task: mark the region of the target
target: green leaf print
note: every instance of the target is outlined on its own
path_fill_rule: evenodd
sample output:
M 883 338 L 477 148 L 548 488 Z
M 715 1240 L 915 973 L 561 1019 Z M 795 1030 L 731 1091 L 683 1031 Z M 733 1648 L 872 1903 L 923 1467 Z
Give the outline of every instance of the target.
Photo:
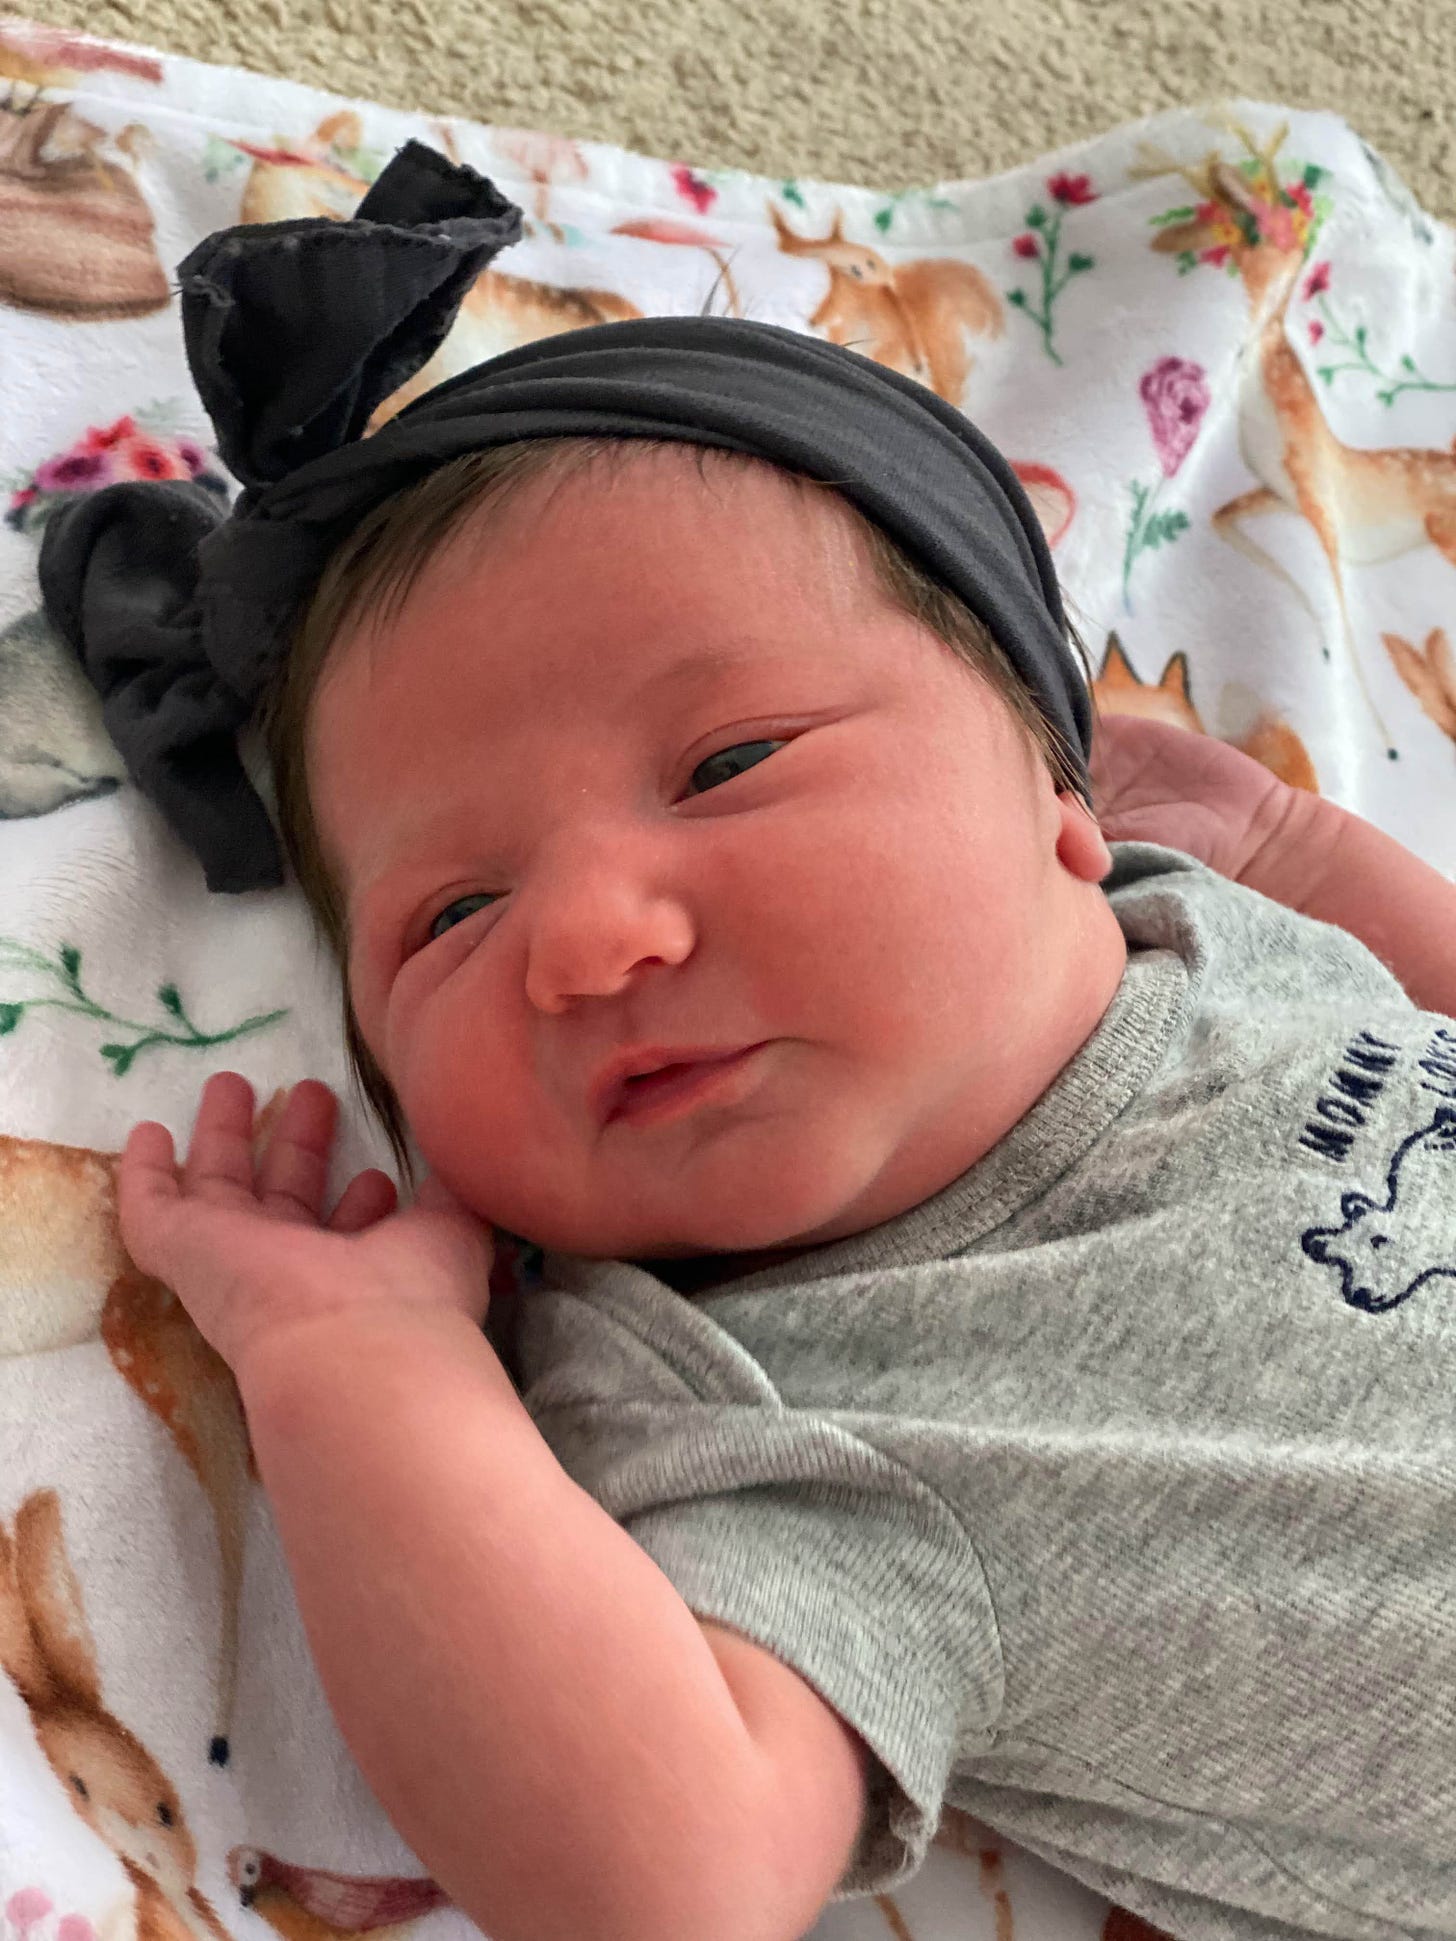
M 1311 343 L 1328 346 L 1344 354 L 1343 360 L 1317 366 L 1319 378 L 1328 386 L 1343 373 L 1352 373 L 1375 380 L 1375 397 L 1388 409 L 1399 395 L 1412 390 L 1427 393 L 1456 393 L 1456 380 L 1444 381 L 1427 377 L 1409 353 L 1400 355 L 1393 370 L 1386 370 L 1370 353 L 1368 327 L 1362 323 L 1351 329 L 1332 308 L 1325 294 L 1330 270 L 1325 263 L 1312 276 L 1305 292 L 1313 297 L 1322 319 L 1308 325 Z
M 234 144 L 214 135 L 209 135 L 202 157 L 202 167 L 205 179 L 210 183 L 214 183 L 243 165 L 245 158 L 242 152 Z
M 1174 543 L 1181 534 L 1189 528 L 1189 519 L 1183 511 L 1176 509 L 1154 510 L 1154 503 L 1165 480 L 1161 475 L 1151 488 L 1138 481 L 1131 482 L 1132 511 L 1125 543 L 1122 582 L 1125 610 L 1131 614 L 1130 581 L 1136 561 L 1143 552 Z
M 53 959 L 37 948 L 0 935 L 0 974 L 12 971 L 25 974 L 29 980 L 51 981 L 64 995 L 30 995 L 0 1002 L 0 1037 L 14 1033 L 28 1012 L 45 1009 L 73 1012 L 136 1034 L 127 1040 L 111 1040 L 99 1046 L 99 1055 L 110 1063 L 115 1077 L 125 1076 L 140 1053 L 161 1045 L 202 1050 L 265 1028 L 287 1015 L 287 1008 L 257 1014 L 219 1032 L 205 1032 L 189 1017 L 176 983 L 160 985 L 155 995 L 165 1017 L 149 1022 L 126 1017 L 96 1002 L 84 989 L 81 980 L 81 951 L 72 944 L 61 944 Z

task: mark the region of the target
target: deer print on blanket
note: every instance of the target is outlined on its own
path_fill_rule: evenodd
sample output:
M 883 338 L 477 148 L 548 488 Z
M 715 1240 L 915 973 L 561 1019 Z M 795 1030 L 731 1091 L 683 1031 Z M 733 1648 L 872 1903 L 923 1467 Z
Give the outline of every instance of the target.
M 1214 511 L 1214 531 L 1250 559 L 1284 579 L 1319 625 L 1318 611 L 1300 583 L 1247 535 L 1246 522 L 1255 515 L 1285 509 L 1305 519 L 1319 540 L 1333 583 L 1345 651 L 1378 734 L 1392 760 L 1398 753 L 1370 692 L 1347 608 L 1346 568 L 1390 559 L 1429 543 L 1456 566 L 1456 451 L 1437 448 L 1361 449 L 1342 442 L 1326 421 L 1314 386 L 1286 330 L 1286 315 L 1322 217 L 1316 198 L 1326 172 L 1318 167 L 1290 168 L 1282 177 L 1277 159 L 1288 130 L 1284 123 L 1262 144 L 1233 122 L 1247 158 L 1234 165 L 1215 150 L 1193 168 L 1145 142 L 1131 174 L 1140 180 L 1177 172 L 1195 189 L 1197 204 L 1159 217 L 1152 249 L 1178 257 L 1186 270 L 1201 262 L 1230 267 L 1239 275 L 1248 298 L 1253 330 L 1238 376 L 1239 445 L 1243 460 L 1259 483 Z
M 0 1523 L 0 1665 L 26 1704 L 38 1747 L 80 1819 L 115 1854 L 135 1893 L 135 1941 L 228 1941 L 227 1932 L 195 1883 L 199 1855 L 176 1788 L 138 1737 L 104 1706 L 95 1649 L 78 1581 L 66 1551 L 59 1496 L 50 1489 L 30 1493 L 15 1512 L 11 1534 Z

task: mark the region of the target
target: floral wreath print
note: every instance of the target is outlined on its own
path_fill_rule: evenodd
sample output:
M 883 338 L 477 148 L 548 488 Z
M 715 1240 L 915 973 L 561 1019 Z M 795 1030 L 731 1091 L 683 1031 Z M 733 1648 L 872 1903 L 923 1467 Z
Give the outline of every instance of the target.
M 127 779 L 125 765 L 106 730 L 99 696 L 86 678 L 77 657 L 40 609 L 33 609 L 0 629 L 0 821 L 44 815 L 113 791 Z M 230 484 L 214 453 L 174 429 L 180 406 L 163 401 L 102 426 L 90 426 L 68 448 L 42 461 L 34 470 L 0 478 L 0 493 L 8 489 L 3 521 L 13 530 L 37 538 L 55 507 L 114 483 L 130 480 L 191 480 L 225 500 Z
M 1262 226 L 1260 217 L 1222 197 L 1181 205 L 1150 218 L 1154 227 L 1165 229 L 1196 224 L 1200 233 L 1198 246 L 1176 249 L 1175 259 L 1179 275 L 1187 275 L 1201 265 L 1223 268 L 1232 280 L 1241 275 L 1236 248 L 1268 242 L 1278 249 L 1297 249 L 1307 257 L 1332 208 L 1332 199 L 1322 186 L 1329 172 L 1317 164 L 1292 164 L 1290 177 L 1279 181 L 1272 158 L 1282 144 L 1282 130 L 1268 157 L 1258 152 L 1222 166 L 1232 170 L 1254 195 L 1265 198 Z
M 109 425 L 88 427 L 69 448 L 39 464 L 31 474 L 13 474 L 0 482 L 10 493 L 4 522 L 16 531 L 37 534 L 56 506 L 119 481 L 192 480 L 225 500 L 230 484 L 216 456 L 195 440 L 171 430 L 178 408 L 172 402 L 161 402 L 124 416 Z

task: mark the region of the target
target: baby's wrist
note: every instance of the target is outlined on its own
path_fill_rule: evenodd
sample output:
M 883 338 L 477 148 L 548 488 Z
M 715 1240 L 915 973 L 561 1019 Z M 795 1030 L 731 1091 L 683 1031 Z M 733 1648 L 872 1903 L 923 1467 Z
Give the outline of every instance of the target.
M 1335 804 L 1310 791 L 1285 784 L 1265 797 L 1251 823 L 1246 857 L 1237 873 L 1237 881 L 1296 911 L 1305 912 L 1317 896 L 1345 813 Z
M 422 1304 L 387 1305 L 376 1302 L 352 1305 L 275 1324 L 260 1332 L 233 1361 L 234 1376 L 250 1423 L 258 1416 L 314 1406 L 324 1391 L 335 1391 L 362 1378 L 392 1375 L 394 1380 L 409 1381 L 430 1358 L 441 1353 L 465 1354 L 482 1349 L 495 1359 L 479 1323 L 460 1310 Z

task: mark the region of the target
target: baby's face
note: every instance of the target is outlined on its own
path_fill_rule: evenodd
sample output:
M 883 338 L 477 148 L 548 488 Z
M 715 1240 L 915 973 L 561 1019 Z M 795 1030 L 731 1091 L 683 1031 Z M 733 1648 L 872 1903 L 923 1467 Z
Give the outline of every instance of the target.
M 1015 1123 L 1095 1027 L 1124 968 L 1123 938 L 1098 885 L 1112 860 L 1093 821 L 1053 781 L 995 699 L 940 642 L 880 595 L 842 509 L 805 501 L 770 468 L 701 477 L 688 449 L 640 457 L 618 474 L 533 483 L 503 511 L 467 527 L 425 570 L 393 624 L 337 643 L 310 720 L 309 772 L 320 833 L 348 898 L 352 937 L 347 973 L 358 1020 L 432 1170 L 483 1217 L 549 1248 L 598 1257 L 668 1257 L 813 1245 L 881 1223 L 951 1183 Z M 610 1116 L 594 1088 L 617 1053 L 643 1047 L 753 1050 L 674 1105 L 629 1086 L 626 1113 Z

